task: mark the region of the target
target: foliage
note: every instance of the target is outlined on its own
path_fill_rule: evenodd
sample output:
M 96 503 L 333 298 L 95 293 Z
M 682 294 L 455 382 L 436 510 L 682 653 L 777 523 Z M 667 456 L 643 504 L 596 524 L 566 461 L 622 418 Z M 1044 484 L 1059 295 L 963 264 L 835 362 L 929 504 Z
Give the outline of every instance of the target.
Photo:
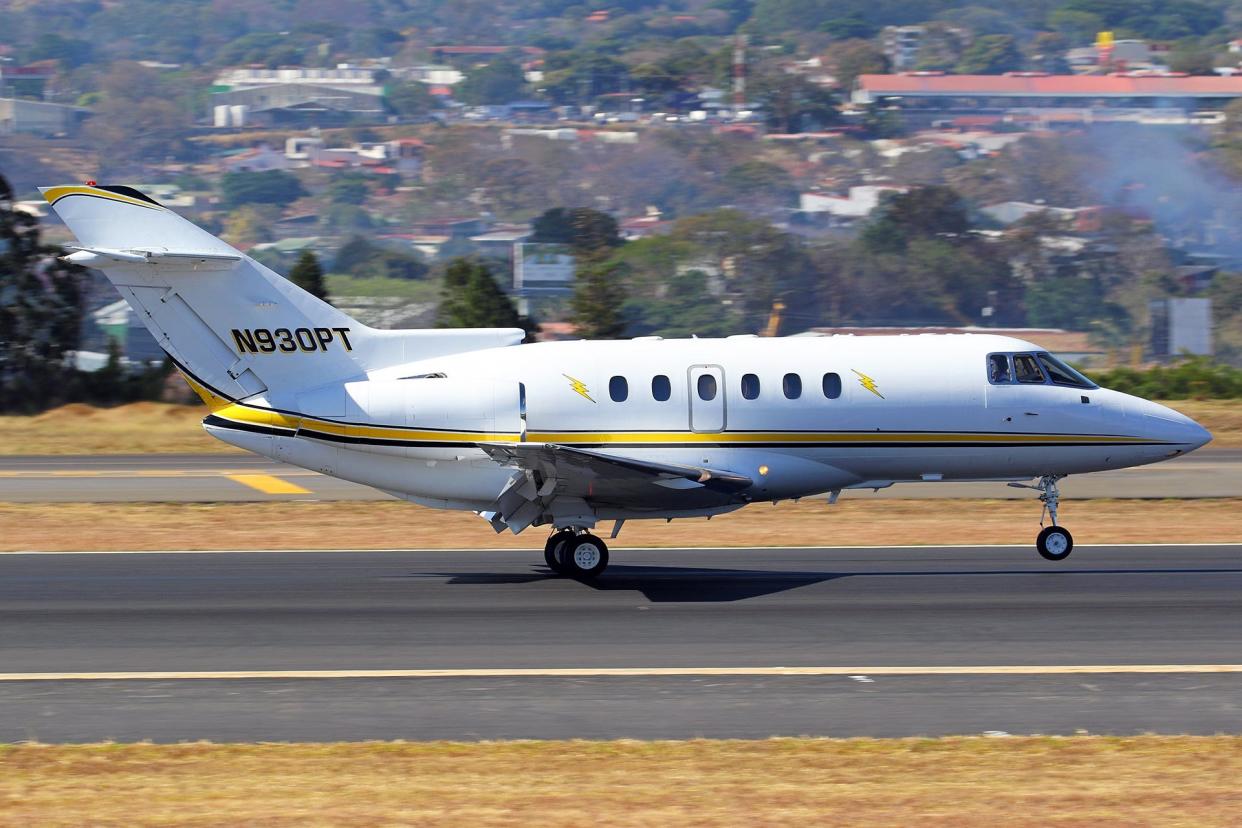
M 880 48 L 870 40 L 854 39 L 831 45 L 827 58 L 840 87 L 850 89 L 859 75 L 866 74 L 882 74 L 889 71 L 889 61 Z
M 471 69 L 465 78 L 454 91 L 454 97 L 465 103 L 473 105 L 497 105 L 510 103 L 518 99 L 525 83 L 521 67 L 514 59 L 502 57 L 481 67 Z
M 364 203 L 368 196 L 367 175 L 360 173 L 346 173 L 333 176 L 326 189 L 326 193 L 331 202 L 339 204 L 360 205 Z
M 623 284 L 624 266 L 615 262 L 603 263 L 596 262 L 579 268 L 576 275 L 575 291 L 571 301 L 572 314 L 571 318 L 576 327 L 577 334 L 587 339 L 618 339 L 625 331 L 626 325 L 622 310 L 626 295 Z
M 1103 387 L 1151 399 L 1234 399 L 1242 397 L 1242 369 L 1216 363 L 1205 357 L 1191 357 L 1167 366 L 1158 366 L 1143 370 L 1124 367 L 1088 373 L 1089 377 Z
M 424 115 L 435 107 L 435 101 L 426 84 L 419 82 L 407 82 L 394 85 L 386 89 L 385 96 L 387 103 L 397 114 L 407 117 L 412 117 Z
M 355 236 L 338 250 L 332 266 L 333 273 L 350 275 L 359 278 L 387 278 L 418 279 L 427 275 L 428 267 L 417 254 L 395 249 L 374 243 L 361 236 Z
M 182 157 L 189 151 L 185 136 L 191 124 L 190 87 L 137 63 L 120 61 L 113 64 L 99 81 L 100 100 L 94 107 L 95 116 L 88 121 L 85 130 L 100 158 L 102 174 L 122 174 L 136 164 L 162 161 L 170 157 Z
M 761 105 L 771 129 L 786 133 L 793 133 L 811 130 L 834 123 L 839 117 L 835 98 L 831 92 L 800 75 L 789 73 L 778 67 L 768 67 L 757 71 L 751 79 L 748 87 L 751 100 Z
M 308 250 L 302 253 L 288 275 L 288 279 L 302 289 L 321 300 L 328 301 L 328 296 L 324 280 L 324 274 L 318 259 L 314 253 Z
M 590 257 L 622 243 L 616 220 L 611 216 L 589 208 L 576 208 L 570 209 L 560 207 L 547 210 L 533 221 L 531 242 L 540 243 L 568 244 L 576 255 Z
M 950 188 L 942 185 L 914 187 L 909 192 L 892 194 L 886 197 L 864 229 L 861 238 L 863 244 L 873 251 L 894 253 L 904 251 L 912 239 L 944 235 L 959 235 L 969 230 L 969 221 L 965 205 L 960 195 Z
M 492 273 L 486 264 L 470 258 L 456 258 L 449 263 L 444 274 L 443 300 L 438 310 L 436 326 L 442 328 L 504 328 L 525 327 L 524 323 L 508 296 L 498 286 Z
M 965 49 L 955 71 L 961 74 L 1001 74 L 1022 68 L 1023 57 L 1013 36 L 1005 34 L 979 36 Z
M 67 354 L 77 347 L 82 314 L 82 269 L 61 262 L 57 257 L 60 251 L 42 244 L 36 219 L 13 209 L 13 194 L 6 180 L 0 176 L 0 409 L 12 411 L 31 411 L 43 408 L 60 399 L 69 370 L 66 364 Z
M 306 191 L 296 176 L 282 170 L 269 170 L 260 172 L 247 172 L 227 173 L 221 178 L 220 188 L 224 203 L 229 206 L 234 207 L 246 204 L 263 204 L 286 205 L 305 195 Z

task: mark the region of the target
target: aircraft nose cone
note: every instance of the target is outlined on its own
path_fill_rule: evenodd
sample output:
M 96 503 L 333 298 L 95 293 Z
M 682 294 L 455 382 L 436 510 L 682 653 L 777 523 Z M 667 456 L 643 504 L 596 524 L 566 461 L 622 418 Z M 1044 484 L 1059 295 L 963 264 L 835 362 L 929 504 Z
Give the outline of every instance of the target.
M 1184 446 L 1183 452 L 1194 451 L 1212 440 L 1212 434 L 1191 418 L 1171 408 L 1143 399 L 1141 409 L 1154 438 Z

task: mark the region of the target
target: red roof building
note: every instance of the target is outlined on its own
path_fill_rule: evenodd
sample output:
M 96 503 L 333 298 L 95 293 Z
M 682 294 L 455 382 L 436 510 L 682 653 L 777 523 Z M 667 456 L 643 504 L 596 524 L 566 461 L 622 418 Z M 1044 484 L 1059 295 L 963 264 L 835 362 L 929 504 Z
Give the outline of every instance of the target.
M 1073 101 L 1073 105 L 1081 106 L 1085 100 L 1104 100 L 1115 104 L 1153 100 L 1172 101 L 1227 100 L 1242 97 L 1242 77 L 1117 74 L 1104 76 L 1068 75 L 1046 75 L 1038 73 L 1014 73 L 1006 75 L 954 75 L 930 73 L 905 73 L 886 75 L 867 74 L 859 76 L 854 96 L 856 103 L 870 103 L 883 98 L 1011 98 L 1033 106 L 1032 99 L 1048 101 Z

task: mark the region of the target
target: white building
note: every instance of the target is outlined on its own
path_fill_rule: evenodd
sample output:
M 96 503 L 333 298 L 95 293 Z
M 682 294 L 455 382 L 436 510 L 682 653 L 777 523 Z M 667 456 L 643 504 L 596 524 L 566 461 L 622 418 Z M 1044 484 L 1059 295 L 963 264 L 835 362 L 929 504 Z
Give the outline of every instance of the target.
M 800 208 L 802 212 L 827 214 L 837 218 L 850 220 L 866 217 L 878 206 L 883 195 L 890 192 L 905 192 L 907 188 L 884 185 L 862 185 L 850 187 L 848 197 L 815 193 L 801 193 L 800 198 Z

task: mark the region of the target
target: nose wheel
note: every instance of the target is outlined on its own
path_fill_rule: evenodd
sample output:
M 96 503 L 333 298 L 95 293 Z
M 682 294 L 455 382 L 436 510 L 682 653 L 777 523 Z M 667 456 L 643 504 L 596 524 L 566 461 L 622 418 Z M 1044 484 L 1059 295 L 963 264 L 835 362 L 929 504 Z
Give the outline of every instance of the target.
M 1064 475 L 1046 475 L 1041 477 L 1038 484 L 1033 486 L 1024 484 L 1013 483 L 1009 485 L 1016 487 L 1033 489 L 1040 492 L 1040 500 L 1044 505 L 1044 511 L 1052 524 L 1042 529 L 1036 540 L 1036 549 L 1042 558 L 1052 561 L 1060 561 L 1068 557 L 1073 549 L 1073 538 L 1068 530 L 1057 524 L 1059 497 L 1058 481 Z
M 607 567 L 609 560 L 607 545 L 598 537 L 588 532 L 576 532 L 572 530 L 560 530 L 551 535 L 545 545 L 545 562 L 549 568 L 558 574 L 574 578 L 593 578 L 601 574 Z
M 1036 549 L 1042 557 L 1051 561 L 1059 561 L 1069 556 L 1073 548 L 1073 541 L 1071 533 L 1062 526 L 1046 526 L 1039 534 L 1036 541 Z

